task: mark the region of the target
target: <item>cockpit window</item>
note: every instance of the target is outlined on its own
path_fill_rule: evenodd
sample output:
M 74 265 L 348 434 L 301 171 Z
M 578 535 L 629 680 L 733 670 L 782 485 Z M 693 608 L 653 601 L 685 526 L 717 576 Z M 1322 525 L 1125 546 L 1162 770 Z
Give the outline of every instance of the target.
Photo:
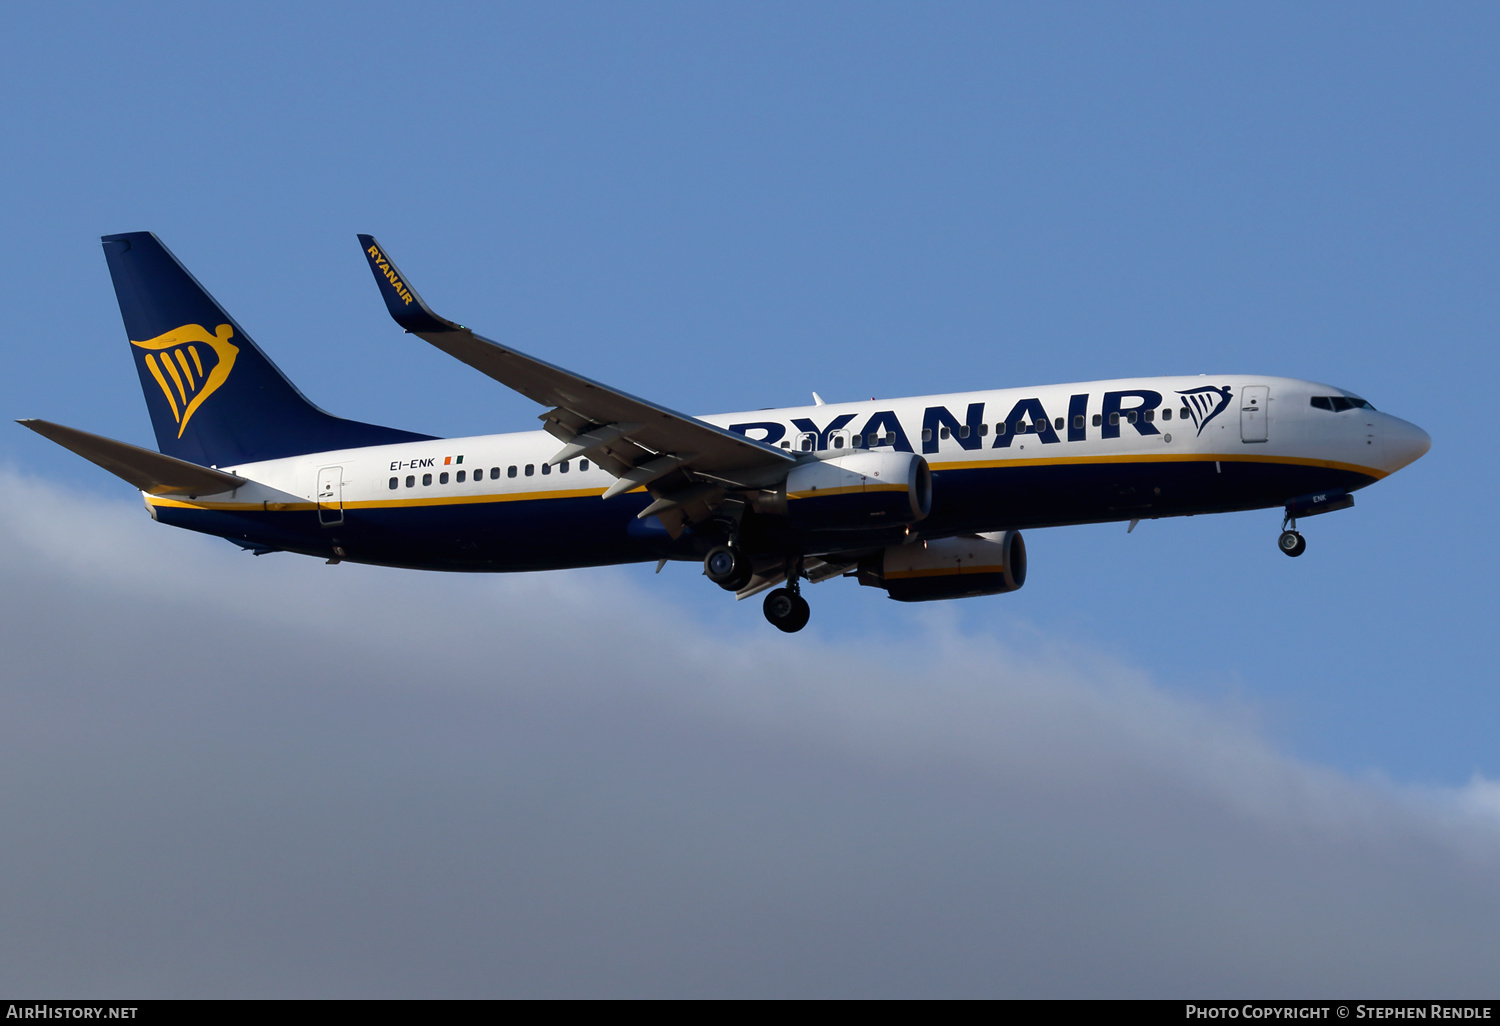
M 1343 412 L 1353 409 L 1376 409 L 1368 401 L 1357 397 L 1335 396 L 1314 396 L 1309 400 L 1312 407 L 1333 412 Z

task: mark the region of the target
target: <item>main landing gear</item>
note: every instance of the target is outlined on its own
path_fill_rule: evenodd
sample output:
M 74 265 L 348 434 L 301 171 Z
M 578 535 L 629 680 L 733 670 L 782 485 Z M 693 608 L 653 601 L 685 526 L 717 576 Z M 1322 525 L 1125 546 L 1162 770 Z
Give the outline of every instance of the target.
M 763 602 L 763 611 L 768 621 L 783 632 L 794 633 L 805 627 L 810 618 L 810 606 L 800 594 L 799 581 L 802 563 L 799 558 L 789 570 L 787 586 L 770 591 Z M 704 573 L 712 581 L 726 590 L 737 592 L 749 584 L 754 572 L 751 562 L 737 545 L 725 544 L 716 546 L 707 553 L 704 560 Z
M 1290 557 L 1296 557 L 1301 555 L 1305 552 L 1307 545 L 1305 538 L 1296 530 L 1296 520 L 1289 515 L 1284 518 L 1283 529 L 1278 540 L 1278 546 L 1283 553 Z
M 763 605 L 764 614 L 769 622 L 783 632 L 794 633 L 806 626 L 810 617 L 810 605 L 801 595 L 794 579 L 790 587 L 778 588 L 768 594 Z
M 748 584 L 753 574 L 753 569 L 749 560 L 737 546 L 719 545 L 708 551 L 704 561 L 704 573 L 713 582 L 726 590 L 736 592 Z
M 769 622 L 778 629 L 787 633 L 794 633 L 806 626 L 810 617 L 810 606 L 800 593 L 800 582 L 803 572 L 803 560 L 799 557 L 786 564 L 786 586 L 769 592 L 763 604 L 763 612 Z

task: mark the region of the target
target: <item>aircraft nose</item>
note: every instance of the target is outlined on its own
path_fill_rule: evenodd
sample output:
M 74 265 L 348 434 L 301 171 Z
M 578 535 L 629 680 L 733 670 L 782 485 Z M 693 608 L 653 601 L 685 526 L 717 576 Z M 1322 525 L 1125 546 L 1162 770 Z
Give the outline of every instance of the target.
M 1413 462 L 1430 450 L 1431 439 L 1427 432 L 1415 425 L 1395 417 L 1389 417 L 1383 432 L 1383 440 L 1386 460 L 1390 473 L 1400 469 Z

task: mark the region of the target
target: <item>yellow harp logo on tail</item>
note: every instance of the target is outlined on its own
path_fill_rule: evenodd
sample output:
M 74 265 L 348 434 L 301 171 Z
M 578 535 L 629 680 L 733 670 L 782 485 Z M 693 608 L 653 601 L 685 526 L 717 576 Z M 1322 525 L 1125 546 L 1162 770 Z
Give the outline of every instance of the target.
M 132 345 L 147 350 L 144 359 L 150 372 L 160 387 L 179 426 L 178 437 L 182 435 L 191 417 L 208 397 L 224 383 L 233 367 L 239 348 L 228 341 L 234 333 L 231 325 L 221 323 L 212 335 L 201 325 L 189 323 L 146 341 L 131 341 Z M 211 365 L 205 365 L 204 356 L 212 357 Z

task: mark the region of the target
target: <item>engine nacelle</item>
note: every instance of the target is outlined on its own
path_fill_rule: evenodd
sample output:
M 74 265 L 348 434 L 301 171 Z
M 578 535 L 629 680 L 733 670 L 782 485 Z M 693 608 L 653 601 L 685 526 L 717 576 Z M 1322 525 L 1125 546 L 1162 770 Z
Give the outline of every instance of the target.
M 931 475 L 925 458 L 914 453 L 857 451 L 842 456 L 803 463 L 793 468 L 775 499 L 775 507 L 764 511 L 784 514 L 795 528 L 822 530 L 856 530 L 913 523 L 926 517 L 931 507 Z
M 1027 571 L 1026 548 L 1018 530 L 977 535 L 969 535 L 885 548 L 868 569 L 861 568 L 859 582 L 885 588 L 892 599 L 910 602 L 998 594 L 1017 590 L 1024 585 Z

